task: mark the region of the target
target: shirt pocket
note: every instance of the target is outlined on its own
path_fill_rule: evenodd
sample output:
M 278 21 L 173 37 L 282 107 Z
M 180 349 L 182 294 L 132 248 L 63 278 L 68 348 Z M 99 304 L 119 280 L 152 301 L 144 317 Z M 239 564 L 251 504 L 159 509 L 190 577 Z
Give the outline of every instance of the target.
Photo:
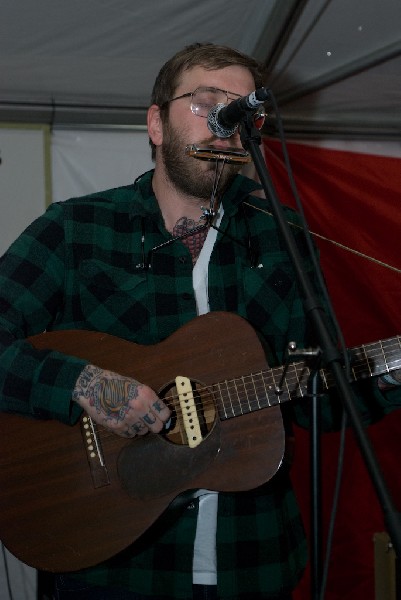
M 80 295 L 81 309 L 87 322 L 92 328 L 125 338 L 140 341 L 148 336 L 149 316 L 148 288 L 145 274 L 130 272 L 122 268 L 114 267 L 97 260 L 87 260 L 82 262 L 79 269 L 80 283 Z
M 295 283 L 295 275 L 291 264 L 286 253 L 282 252 L 268 254 L 255 268 L 243 268 L 242 278 L 243 286 L 243 295 L 245 306 L 245 315 L 256 329 L 280 337 L 287 329 L 294 299 Z
M 261 294 L 273 305 L 285 301 L 293 288 L 295 274 L 293 268 L 286 252 L 281 252 L 269 253 L 263 258 L 255 268 L 245 267 L 243 276 L 244 288 L 246 297 L 253 298 Z

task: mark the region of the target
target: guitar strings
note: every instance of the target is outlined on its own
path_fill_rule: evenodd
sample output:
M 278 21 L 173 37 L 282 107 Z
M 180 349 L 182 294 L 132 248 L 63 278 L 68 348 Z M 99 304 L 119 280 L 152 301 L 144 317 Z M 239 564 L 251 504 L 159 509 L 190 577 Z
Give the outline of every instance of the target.
M 277 386 L 284 371 L 284 366 L 264 370 L 237 378 L 228 379 L 215 384 L 200 386 L 194 383 L 193 405 L 198 412 L 207 411 L 212 407 L 221 419 L 237 416 L 260 409 L 274 406 L 291 399 L 296 396 L 301 397 L 305 395 L 309 369 L 305 362 L 295 362 L 289 364 L 284 381 L 285 390 L 278 390 Z M 397 335 L 395 338 L 363 345 L 353 350 L 352 371 L 355 380 L 369 377 L 401 367 L 401 359 L 398 355 L 401 347 L 401 338 Z M 183 419 L 183 411 L 178 393 L 170 393 L 161 399 L 174 411 L 179 419 Z M 321 373 L 324 387 L 328 389 L 331 385 L 330 373 L 322 369 Z M 109 431 L 111 436 L 116 435 Z

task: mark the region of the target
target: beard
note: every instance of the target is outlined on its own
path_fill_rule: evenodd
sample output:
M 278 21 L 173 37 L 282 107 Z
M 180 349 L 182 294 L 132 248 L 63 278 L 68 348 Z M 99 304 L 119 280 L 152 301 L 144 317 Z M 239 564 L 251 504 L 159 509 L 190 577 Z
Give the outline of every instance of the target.
M 220 196 L 226 191 L 241 168 L 241 165 L 229 164 L 220 164 L 220 168 L 216 168 L 216 161 L 205 161 L 188 156 L 184 151 L 189 142 L 184 140 L 184 135 L 172 127 L 169 122 L 165 122 L 163 133 L 163 142 L 161 150 L 167 176 L 175 187 L 178 190 L 186 195 L 203 200 L 208 200 L 212 197 L 216 178 L 216 174 L 220 174 L 217 195 Z M 200 146 L 212 146 L 215 138 L 211 137 L 196 143 Z

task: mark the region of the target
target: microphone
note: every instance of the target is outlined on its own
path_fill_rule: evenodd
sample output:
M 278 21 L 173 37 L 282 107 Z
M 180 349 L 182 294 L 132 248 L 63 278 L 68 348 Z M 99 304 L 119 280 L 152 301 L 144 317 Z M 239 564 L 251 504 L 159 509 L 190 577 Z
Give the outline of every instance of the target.
M 248 95 L 237 99 L 226 105 L 222 104 L 218 104 L 210 109 L 207 119 L 207 125 L 212 134 L 221 138 L 227 138 L 233 135 L 237 129 L 239 123 L 244 116 L 249 112 L 255 112 L 257 108 L 268 100 L 269 96 L 269 91 L 265 88 L 259 88 Z

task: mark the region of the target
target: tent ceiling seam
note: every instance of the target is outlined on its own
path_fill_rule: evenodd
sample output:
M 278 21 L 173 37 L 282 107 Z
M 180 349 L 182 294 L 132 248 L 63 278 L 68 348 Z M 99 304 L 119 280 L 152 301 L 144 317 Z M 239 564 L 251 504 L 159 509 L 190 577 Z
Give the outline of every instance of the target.
M 309 34 L 311 33 L 331 2 L 331 0 L 327 0 L 315 16 L 311 21 L 310 25 L 305 29 L 299 42 L 296 44 L 284 63 L 280 64 L 280 72 L 273 75 L 270 85 L 275 85 L 286 72 L 286 70 L 294 57 L 307 39 Z M 279 52 L 281 53 L 284 48 L 283 44 Z M 294 23 L 293 28 L 295 27 L 296 23 Z
M 276 3 L 264 27 L 261 32 L 252 52 L 253 57 L 263 63 L 268 71 L 272 71 L 287 42 L 303 11 L 309 0 L 287 0 L 287 2 L 282 2 Z
M 336 69 L 332 70 L 329 74 L 325 74 L 296 85 L 277 93 L 277 98 L 282 105 L 292 102 L 310 94 L 326 88 L 332 85 L 380 64 L 388 61 L 401 55 L 401 41 L 397 41 L 371 53 L 367 54 L 362 57 L 342 65 Z

